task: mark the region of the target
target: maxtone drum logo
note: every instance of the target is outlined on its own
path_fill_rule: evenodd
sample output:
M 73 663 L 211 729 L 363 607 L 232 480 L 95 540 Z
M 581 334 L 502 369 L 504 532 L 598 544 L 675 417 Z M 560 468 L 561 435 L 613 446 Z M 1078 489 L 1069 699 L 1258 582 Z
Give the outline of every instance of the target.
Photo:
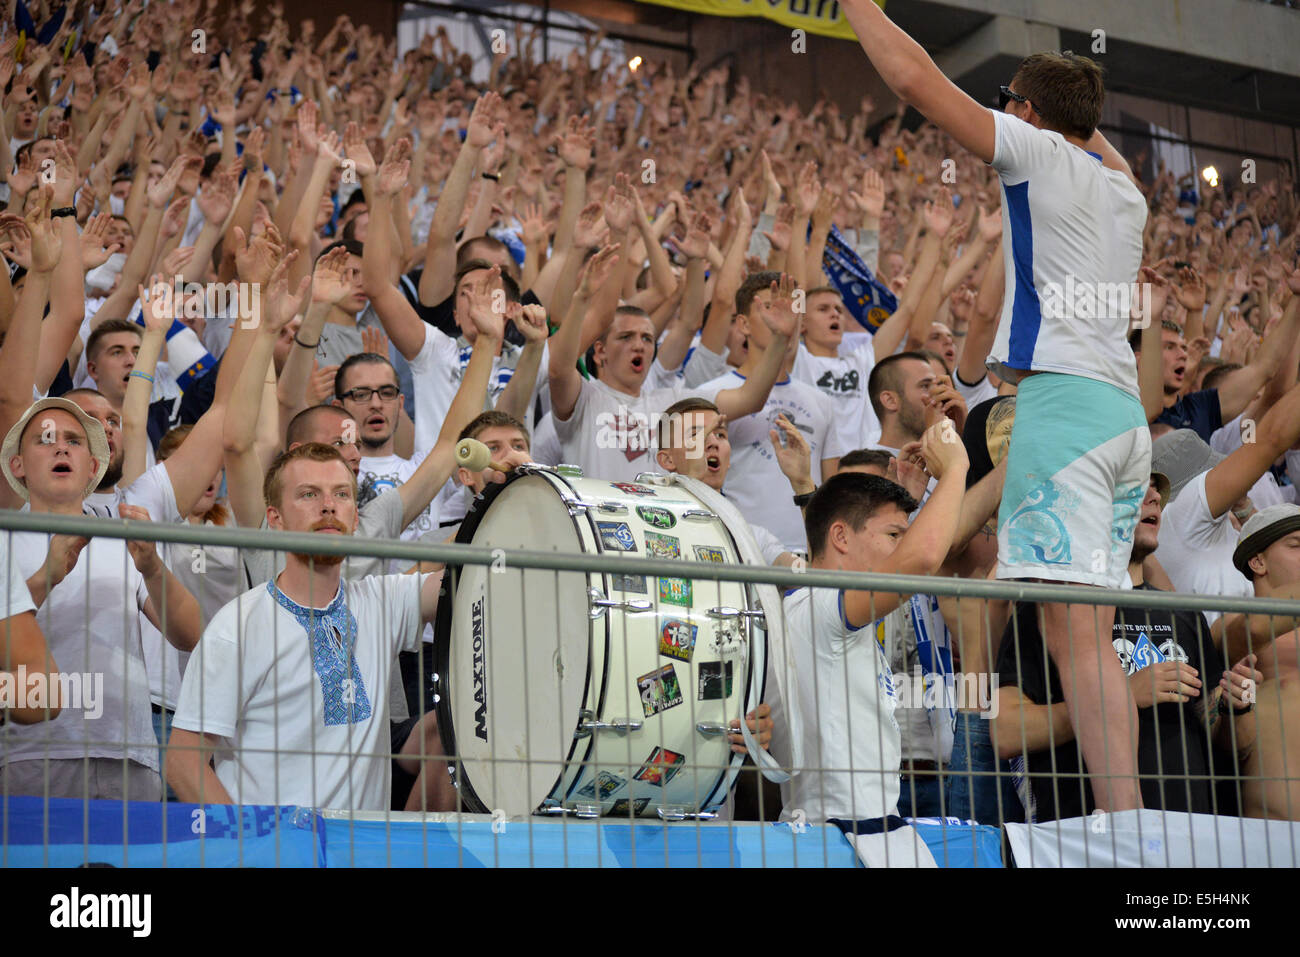
M 472 605 L 472 637 L 474 700 L 478 706 L 475 713 L 476 736 L 486 742 L 488 738 L 487 725 L 487 693 L 485 677 L 485 653 L 483 619 L 483 599 L 481 598 Z

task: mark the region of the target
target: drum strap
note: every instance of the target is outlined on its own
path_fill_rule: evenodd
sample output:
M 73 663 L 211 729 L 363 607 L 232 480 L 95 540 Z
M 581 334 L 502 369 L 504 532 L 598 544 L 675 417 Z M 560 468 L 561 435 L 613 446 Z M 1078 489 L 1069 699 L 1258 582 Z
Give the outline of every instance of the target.
M 776 783 L 786 783 L 802 766 L 802 736 L 793 661 L 788 649 L 780 623 L 782 605 L 780 592 L 770 583 L 753 586 L 768 617 L 766 665 L 774 677 L 780 707 L 773 707 L 774 714 L 779 714 L 788 725 L 784 730 L 790 741 L 790 767 L 796 770 L 788 771 L 766 750 L 760 746 L 742 716 L 741 732 L 750 756 L 765 778 Z M 746 521 L 735 506 L 703 482 L 673 473 L 670 479 L 690 492 L 722 519 L 735 540 L 740 558 L 747 564 L 762 566 L 766 563 Z M 735 651 L 743 658 L 746 652 L 743 643 Z

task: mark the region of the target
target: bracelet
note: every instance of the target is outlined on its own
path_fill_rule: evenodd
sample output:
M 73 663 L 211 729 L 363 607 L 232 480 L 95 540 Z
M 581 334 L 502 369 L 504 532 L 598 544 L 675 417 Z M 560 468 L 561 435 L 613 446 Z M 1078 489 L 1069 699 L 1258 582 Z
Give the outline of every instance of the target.
M 50 218 L 63 217 L 70 217 L 75 218 L 77 214 L 76 206 L 67 206 L 52 209 L 50 213 Z
M 308 344 L 303 342 L 299 339 L 297 334 L 294 335 L 294 342 L 298 345 L 308 349 L 314 350 L 319 346 L 320 342 L 319 338 L 317 344 Z
M 129 373 L 128 377 L 137 377 L 145 380 L 152 384 L 154 381 L 153 375 L 138 371 L 133 370 L 133 371 Z
M 496 182 L 499 182 L 500 178 L 499 174 L 483 172 L 480 176 L 484 179 L 489 180 Z
M 1243 716 L 1253 711 L 1254 707 L 1253 701 L 1245 708 L 1240 710 L 1231 704 L 1230 695 L 1224 694 L 1219 698 L 1218 709 L 1220 715 L 1226 716 L 1230 713 L 1236 716 Z
M 812 492 L 801 493 L 793 496 L 793 501 L 795 505 L 801 508 L 805 507 L 811 500 L 815 494 L 815 490 Z

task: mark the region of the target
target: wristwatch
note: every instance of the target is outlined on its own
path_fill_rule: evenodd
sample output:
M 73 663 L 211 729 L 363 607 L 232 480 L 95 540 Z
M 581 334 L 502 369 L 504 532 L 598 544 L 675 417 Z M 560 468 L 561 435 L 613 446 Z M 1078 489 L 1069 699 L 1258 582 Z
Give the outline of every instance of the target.
M 50 213 L 50 218 L 63 217 L 76 217 L 77 213 L 75 206 L 67 206 L 52 209 Z
M 793 501 L 795 505 L 801 508 L 805 507 L 811 500 L 815 494 L 815 490 L 812 492 L 808 492 L 797 494 L 793 496 Z

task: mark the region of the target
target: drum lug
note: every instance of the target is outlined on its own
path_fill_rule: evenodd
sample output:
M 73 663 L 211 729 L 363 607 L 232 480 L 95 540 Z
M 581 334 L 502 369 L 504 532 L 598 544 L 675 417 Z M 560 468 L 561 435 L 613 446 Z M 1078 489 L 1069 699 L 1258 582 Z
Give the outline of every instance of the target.
M 696 726 L 698 732 L 707 736 L 720 736 L 735 733 L 741 733 L 736 729 L 732 729 L 729 725 L 707 722 L 699 722 Z
M 589 598 L 591 605 L 588 616 L 593 620 L 597 619 L 611 609 L 633 612 L 647 612 L 653 610 L 653 605 L 648 600 L 640 599 L 615 600 L 608 598 L 598 589 L 592 587 L 589 591 Z
M 697 521 L 712 521 L 718 519 L 714 512 L 704 509 L 686 509 L 682 514 L 682 518 Z
M 669 822 L 688 820 L 715 820 L 718 816 L 717 812 L 707 811 L 698 811 L 686 805 L 664 805 L 656 808 L 656 813 L 660 819 Z
M 662 473 L 656 472 L 640 472 L 635 477 L 634 482 L 638 484 L 650 484 L 662 486 L 670 484 L 669 478 Z
M 571 815 L 581 819 L 590 819 L 599 818 L 601 811 L 601 806 L 597 804 L 576 804 L 572 807 L 566 807 L 561 805 L 553 799 L 547 799 L 537 813 L 542 815 L 561 816 Z
M 574 734 L 575 738 L 587 737 L 597 731 L 611 731 L 621 735 L 641 730 L 644 722 L 629 719 L 617 720 L 609 722 L 596 721 L 593 711 L 582 709 L 580 713 L 580 719 L 577 729 Z
M 628 507 L 621 503 L 611 501 L 607 501 L 599 504 L 597 508 L 600 512 L 610 514 L 628 514 Z
M 708 609 L 706 613 L 709 618 L 720 621 L 730 621 L 744 618 L 755 622 L 761 627 L 765 627 L 765 613 L 761 610 L 738 609 L 727 606 L 721 606 Z

